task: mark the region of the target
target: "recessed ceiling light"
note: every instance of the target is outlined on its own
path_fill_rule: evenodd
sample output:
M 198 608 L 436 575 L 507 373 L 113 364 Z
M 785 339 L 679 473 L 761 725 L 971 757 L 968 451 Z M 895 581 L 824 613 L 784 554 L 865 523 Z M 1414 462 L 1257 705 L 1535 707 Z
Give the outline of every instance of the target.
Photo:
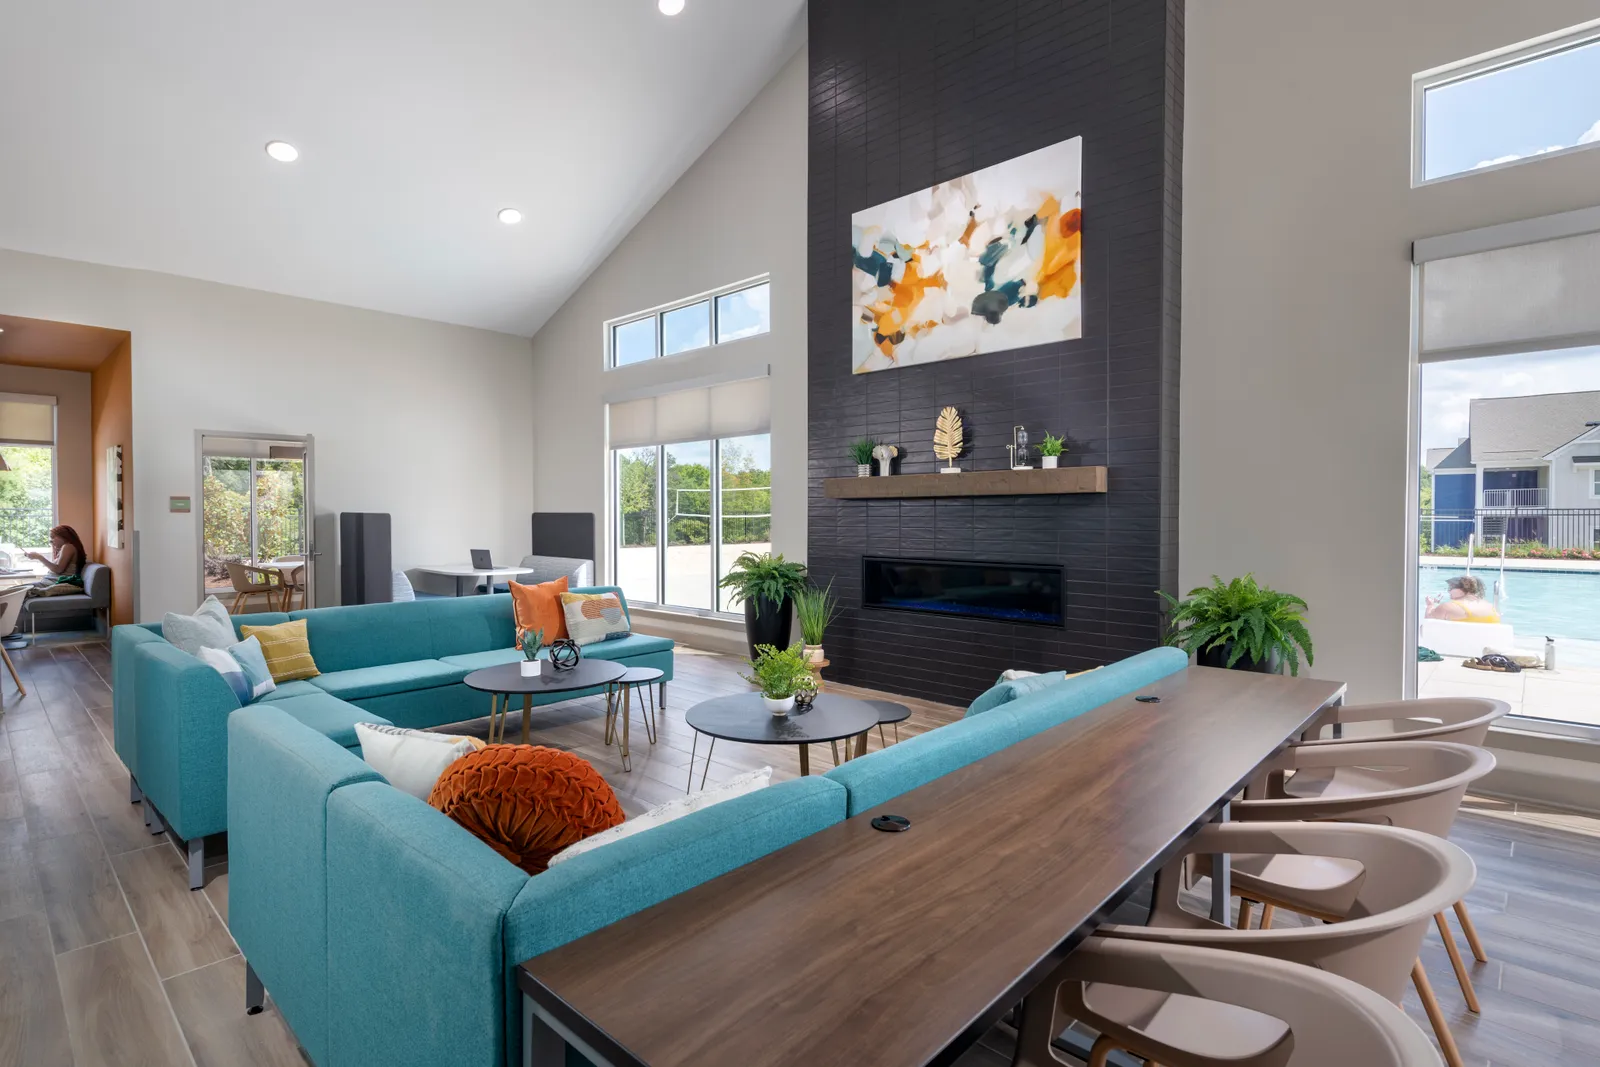
M 265 145 L 265 150 L 270 157 L 278 162 L 290 163 L 296 161 L 299 156 L 298 150 L 291 144 L 281 141 L 270 141 Z
M 658 0 L 658 8 L 663 15 L 673 16 L 678 14 L 685 8 L 685 0 Z
M 504 208 L 498 212 L 498 218 L 501 223 L 508 225 L 514 225 L 520 223 L 523 217 L 520 210 L 513 208 Z

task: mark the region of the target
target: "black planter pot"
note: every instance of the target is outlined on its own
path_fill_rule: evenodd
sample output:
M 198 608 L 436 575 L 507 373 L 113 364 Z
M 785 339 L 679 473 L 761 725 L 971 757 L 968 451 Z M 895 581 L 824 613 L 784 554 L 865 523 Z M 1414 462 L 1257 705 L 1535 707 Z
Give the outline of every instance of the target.
M 786 597 L 778 605 L 768 599 L 747 599 L 744 604 L 746 630 L 751 659 L 755 658 L 757 645 L 772 645 L 780 649 L 786 649 L 791 642 L 792 620 L 792 598 Z
M 1283 673 L 1283 661 L 1281 655 L 1277 650 L 1273 650 L 1265 662 L 1243 655 L 1231 669 L 1259 673 L 1279 674 Z M 1196 662 L 1198 666 L 1225 668 L 1233 650 L 1232 643 L 1221 646 L 1203 650 L 1197 653 Z

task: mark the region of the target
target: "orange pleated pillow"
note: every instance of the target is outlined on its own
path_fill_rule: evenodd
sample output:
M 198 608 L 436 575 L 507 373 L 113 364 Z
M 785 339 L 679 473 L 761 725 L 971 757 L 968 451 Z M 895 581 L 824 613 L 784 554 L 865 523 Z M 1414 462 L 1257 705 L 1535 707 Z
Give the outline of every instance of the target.
M 523 632 L 544 631 L 544 646 L 568 636 L 561 596 L 568 591 L 568 578 L 564 576 L 554 581 L 526 586 L 513 581 L 509 583 L 513 606 L 514 622 L 517 634 L 516 647 L 521 650 Z
M 552 855 L 584 838 L 622 823 L 626 817 L 611 787 L 585 759 L 555 748 L 520 745 L 493 745 L 455 760 L 437 779 L 428 802 L 529 874 L 543 873 Z

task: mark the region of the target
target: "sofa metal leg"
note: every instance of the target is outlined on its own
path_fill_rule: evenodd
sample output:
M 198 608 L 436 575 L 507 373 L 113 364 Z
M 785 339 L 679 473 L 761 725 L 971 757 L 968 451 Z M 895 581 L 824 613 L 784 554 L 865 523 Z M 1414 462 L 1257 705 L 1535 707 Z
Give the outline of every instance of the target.
M 129 780 L 130 789 L 129 793 L 131 805 L 139 803 L 143 800 L 143 795 L 135 779 L 130 773 Z
M 159 811 L 146 795 L 143 799 L 146 826 L 152 835 L 160 835 L 166 831 L 167 826 Z
M 251 965 L 246 961 L 246 997 L 246 1015 L 255 1015 L 261 1013 L 264 1009 L 265 990 L 263 984 Z
M 204 885 L 205 846 L 203 837 L 195 837 L 187 842 L 189 878 L 189 888 L 193 891 L 202 889 Z
M 665 710 L 667 706 L 666 699 L 666 689 L 667 683 L 663 681 L 658 684 L 658 694 L 659 696 L 658 705 L 660 709 Z

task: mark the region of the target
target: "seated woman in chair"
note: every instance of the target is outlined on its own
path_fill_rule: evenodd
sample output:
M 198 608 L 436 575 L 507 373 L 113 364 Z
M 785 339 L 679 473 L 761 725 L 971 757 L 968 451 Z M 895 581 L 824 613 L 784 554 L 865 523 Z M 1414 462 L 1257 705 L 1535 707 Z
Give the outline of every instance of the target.
M 1437 600 L 1431 597 L 1427 599 L 1426 618 L 1463 622 L 1498 623 L 1502 620 L 1493 604 L 1484 598 L 1485 587 L 1481 580 L 1471 575 L 1452 577 L 1447 584 L 1449 599 Z
M 49 531 L 52 557 L 36 551 L 27 551 L 26 556 L 42 563 L 50 574 L 34 584 L 29 591 L 29 597 L 84 593 L 83 574 L 87 559 L 81 539 L 71 526 L 59 525 Z

